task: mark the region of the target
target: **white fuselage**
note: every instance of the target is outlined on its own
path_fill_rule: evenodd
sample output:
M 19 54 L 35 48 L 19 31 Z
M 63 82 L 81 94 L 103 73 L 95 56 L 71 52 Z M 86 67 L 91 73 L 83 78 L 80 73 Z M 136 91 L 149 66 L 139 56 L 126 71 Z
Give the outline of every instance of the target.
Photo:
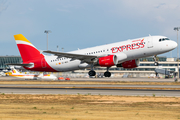
M 150 56 L 155 55 L 161 54 L 172 50 L 177 47 L 177 43 L 171 40 L 167 39 L 167 37 L 163 36 L 149 36 L 147 37 L 134 39 L 120 42 L 110 44 L 99 46 L 83 49 L 70 52 L 69 53 L 79 54 L 84 55 L 94 55 L 99 56 L 116 55 L 120 57 L 123 55 L 121 54 L 128 56 L 122 61 L 118 61 L 118 64 L 129 60 L 137 59 Z M 54 69 L 57 71 L 69 71 L 90 67 L 90 65 L 81 60 L 62 57 L 60 58 L 57 57 L 59 56 L 45 56 L 45 59 L 48 64 Z

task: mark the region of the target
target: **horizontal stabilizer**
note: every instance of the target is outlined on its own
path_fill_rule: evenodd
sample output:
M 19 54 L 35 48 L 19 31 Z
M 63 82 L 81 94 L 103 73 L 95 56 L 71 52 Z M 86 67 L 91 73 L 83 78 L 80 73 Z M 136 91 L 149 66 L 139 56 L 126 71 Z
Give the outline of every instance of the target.
M 8 63 L 5 65 L 9 65 L 20 66 L 31 66 L 33 64 L 20 64 L 12 63 Z

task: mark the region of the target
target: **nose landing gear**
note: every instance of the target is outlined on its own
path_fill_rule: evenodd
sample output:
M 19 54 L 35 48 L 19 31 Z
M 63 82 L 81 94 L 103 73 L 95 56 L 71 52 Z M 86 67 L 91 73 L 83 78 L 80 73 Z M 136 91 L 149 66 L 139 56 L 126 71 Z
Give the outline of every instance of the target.
M 153 57 L 155 62 L 154 61 L 154 66 L 158 66 L 159 64 L 157 59 L 157 55 L 153 55 L 155 56 Z

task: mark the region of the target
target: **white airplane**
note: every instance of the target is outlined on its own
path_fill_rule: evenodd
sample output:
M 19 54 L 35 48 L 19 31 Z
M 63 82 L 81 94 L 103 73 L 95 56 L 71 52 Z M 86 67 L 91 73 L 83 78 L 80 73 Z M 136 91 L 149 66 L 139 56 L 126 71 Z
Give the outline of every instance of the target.
M 57 80 L 57 77 L 51 74 L 44 74 L 42 73 L 38 75 L 36 74 L 26 74 L 18 72 L 15 68 L 12 68 L 12 72 L 9 72 L 8 75 L 12 77 L 14 77 L 26 79 L 32 79 L 33 80 L 42 79 Z
M 43 54 L 31 43 L 21 34 L 16 34 L 18 35 L 14 35 L 15 40 L 21 55 L 23 62 L 22 64 L 8 64 L 11 65 L 16 65 L 23 66 L 25 69 L 34 71 L 57 72 L 70 71 L 87 68 L 92 68 L 89 72 L 90 77 L 91 76 L 95 76 L 96 72 L 94 71 L 94 67 L 99 66 L 103 67 L 107 67 L 107 71 L 104 74 L 105 77 L 110 77 L 111 73 L 109 72 L 109 68 L 112 66 L 127 68 L 131 69 L 132 68 L 138 67 L 139 62 L 139 58 L 141 58 L 160 54 L 171 51 L 177 47 L 177 43 L 176 42 L 171 40 L 164 36 L 151 36 L 140 38 L 109 44 L 93 47 L 74 51 L 66 53 L 62 52 L 49 51 L 42 51 L 46 53 L 54 54 L 54 56 L 48 56 Z M 158 65 L 157 61 L 154 65 Z
M 39 79 L 38 76 L 39 75 L 31 74 L 26 74 L 18 72 L 16 69 L 12 68 L 12 72 L 9 72 L 8 74 L 9 76 L 14 77 L 26 79 L 31 79 L 35 80 Z
M 39 76 L 38 74 L 38 78 L 41 79 L 45 79 L 58 80 L 58 79 L 55 75 L 51 74 L 46 74 L 41 73 Z

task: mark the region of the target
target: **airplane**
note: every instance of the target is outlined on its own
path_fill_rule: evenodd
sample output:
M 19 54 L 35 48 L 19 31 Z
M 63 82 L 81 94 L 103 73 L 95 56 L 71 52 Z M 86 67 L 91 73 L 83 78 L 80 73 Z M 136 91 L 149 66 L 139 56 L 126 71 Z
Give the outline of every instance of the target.
M 36 74 L 26 74 L 18 72 L 15 68 L 12 68 L 12 72 L 8 72 L 8 75 L 12 77 L 14 77 L 26 79 L 30 79 L 34 80 L 41 79 L 48 79 L 57 80 L 57 77 L 51 74 L 44 74 L 42 73 L 38 75 Z
M 38 78 L 41 79 L 48 79 L 57 80 L 58 79 L 55 75 L 51 74 L 44 74 L 42 73 L 38 75 Z
M 23 63 L 19 64 L 7 64 L 10 65 L 16 65 L 21 66 L 28 70 L 36 71 L 49 72 L 58 72 L 71 71 L 81 69 L 90 68 L 92 69 L 88 72 L 89 76 L 95 76 L 96 73 L 93 68 L 99 66 L 108 68 L 107 69 L 107 71 L 103 73 L 105 77 L 110 77 L 111 73 L 109 72 L 109 68 L 113 66 L 126 68 L 130 69 L 133 68 L 138 67 L 139 63 L 139 59 L 145 57 L 154 56 L 155 61 L 154 65 L 158 65 L 158 62 L 156 60 L 156 55 L 157 55 L 168 52 L 176 48 L 177 47 L 177 43 L 164 36 L 153 36 L 149 35 L 149 36 L 125 41 L 108 44 L 89 48 L 83 49 L 78 49 L 78 50 L 65 53 L 66 52 L 59 52 L 47 50 L 48 51 L 43 51 L 44 53 L 53 54 L 53 56 L 45 55 L 40 51 L 30 42 L 21 34 L 16 34 L 18 35 L 14 35 L 15 40 L 23 61 Z
M 26 79 L 30 79 L 37 80 L 38 79 L 38 75 L 32 74 L 26 74 L 18 72 L 15 68 L 12 68 L 12 72 L 8 72 L 7 76 L 8 75 L 12 77 L 14 77 Z

